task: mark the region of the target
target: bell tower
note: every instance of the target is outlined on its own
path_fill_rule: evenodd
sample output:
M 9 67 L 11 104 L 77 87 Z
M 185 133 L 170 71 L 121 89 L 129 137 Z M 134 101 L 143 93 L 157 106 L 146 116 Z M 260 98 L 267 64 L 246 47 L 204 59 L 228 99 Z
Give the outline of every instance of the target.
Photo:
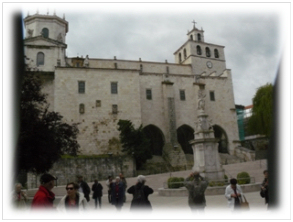
M 187 32 L 188 40 L 174 53 L 175 59 L 175 63 L 182 64 L 191 64 L 192 68 L 193 74 L 198 75 L 202 75 L 200 74 L 205 73 L 208 75 L 215 73 L 215 75 L 223 73 L 226 68 L 225 58 L 224 51 L 224 46 L 222 46 L 205 42 L 204 33 L 203 28 L 199 29 L 195 26 L 196 22 L 193 20 L 193 29 Z
M 24 41 L 24 47 L 26 59 L 26 64 L 29 71 L 40 71 L 53 72 L 56 66 L 66 66 L 65 51 L 67 47 L 66 42 L 66 35 L 68 31 L 68 23 L 65 19 L 65 17 L 61 18 L 57 16 L 54 11 L 54 15 L 41 15 L 37 12 L 36 14 L 31 16 L 29 15 L 24 19 L 24 23 L 26 34 Z

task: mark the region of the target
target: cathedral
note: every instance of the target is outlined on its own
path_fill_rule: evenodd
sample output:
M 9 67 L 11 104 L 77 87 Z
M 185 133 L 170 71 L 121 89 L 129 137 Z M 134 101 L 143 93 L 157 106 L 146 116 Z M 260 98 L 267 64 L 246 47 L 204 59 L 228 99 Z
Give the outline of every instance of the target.
M 139 60 L 121 60 L 114 57 L 110 59 L 83 57 L 66 57 L 66 47 L 74 47 L 66 45 L 66 35 L 69 30 L 69 22 L 56 15 L 42 15 L 37 13 L 24 18 L 25 35 L 24 44 L 26 71 L 38 74 L 43 82 L 43 91 L 48 94 L 47 100 L 50 105 L 50 109 L 60 113 L 68 123 L 80 123 L 78 141 L 81 147 L 80 151 L 82 155 L 121 154 L 121 145 L 119 139 L 118 123 L 119 119 L 131 121 L 135 127 L 143 126 L 143 130 L 151 142 L 150 152 L 155 156 L 167 156 L 171 165 L 186 165 L 188 155 L 192 155 L 193 151 L 190 143 L 197 128 L 197 110 L 203 107 L 210 120 L 210 122 L 214 135 L 218 140 L 218 152 L 233 155 L 237 146 L 239 146 L 239 138 L 233 90 L 231 70 L 227 68 L 224 51 L 224 46 L 206 42 L 203 29 L 198 29 L 194 23 L 192 30 L 188 32 L 186 41 L 179 46 L 167 46 L 174 47 L 174 63 L 166 62 L 151 62 Z M 198 96 L 205 97 L 199 105 Z M 203 90 L 205 95 L 199 95 L 199 90 Z

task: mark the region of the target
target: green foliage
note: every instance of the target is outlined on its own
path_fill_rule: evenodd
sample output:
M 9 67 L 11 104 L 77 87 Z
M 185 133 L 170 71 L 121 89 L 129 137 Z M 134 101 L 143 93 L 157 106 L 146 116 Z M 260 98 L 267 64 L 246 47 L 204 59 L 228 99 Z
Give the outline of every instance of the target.
M 168 188 L 174 189 L 179 188 L 184 186 L 184 178 L 180 177 L 170 177 L 167 182 L 168 184 Z
M 220 181 L 210 181 L 209 184 L 210 187 L 219 186 L 223 186 L 226 184 L 224 182 Z
M 77 140 L 77 135 L 79 131 L 76 123 L 70 125 L 62 121 L 63 117 L 58 113 L 49 111 L 49 106 L 46 100 L 46 95 L 41 92 L 41 82 L 38 78 L 31 74 L 26 73 L 23 79 L 20 98 L 20 129 L 16 151 L 16 168 L 17 174 L 22 171 L 30 171 L 37 174 L 47 172 L 57 160 L 59 160 L 63 154 L 77 155 L 79 147 Z
M 225 183 L 228 183 L 228 179 L 229 179 L 227 175 L 225 173 L 224 177 Z
M 62 155 L 61 158 L 64 159 L 98 159 L 109 158 L 109 155 L 108 154 L 92 155 L 72 155 L 64 154 L 66 155 Z
M 120 132 L 120 139 L 122 146 L 122 151 L 127 153 L 129 155 L 133 156 L 136 162 L 136 168 L 140 170 L 141 167 L 147 160 L 152 158 L 152 154 L 150 150 L 150 142 L 145 135 L 142 129 L 142 125 L 139 126 L 139 128 L 135 129 L 131 121 L 127 120 L 119 120 L 118 123 L 118 129 Z
M 270 136 L 272 127 L 273 117 L 273 88 L 272 84 L 266 84 L 258 89 L 253 99 L 253 103 L 252 114 L 248 121 L 248 127 L 247 129 L 250 135 L 255 134 L 260 134 L 268 136 Z
M 237 180 L 238 184 L 249 184 L 250 182 L 250 175 L 246 172 L 240 172 L 242 173 L 238 173 L 237 176 Z

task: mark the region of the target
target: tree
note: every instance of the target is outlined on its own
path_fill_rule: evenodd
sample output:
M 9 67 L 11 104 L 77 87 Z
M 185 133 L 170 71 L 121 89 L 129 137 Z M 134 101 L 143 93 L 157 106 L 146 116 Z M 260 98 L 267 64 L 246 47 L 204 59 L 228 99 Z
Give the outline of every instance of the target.
M 118 129 L 120 132 L 120 139 L 123 148 L 122 151 L 127 153 L 129 155 L 133 156 L 136 162 L 136 165 L 137 169 L 141 169 L 140 168 L 146 161 L 148 159 L 152 158 L 152 154 L 150 150 L 150 142 L 147 138 L 143 132 L 141 124 L 136 130 L 130 120 L 119 120 L 118 123 Z
M 60 159 L 63 154 L 77 155 L 78 150 L 80 146 L 77 141 L 77 135 L 79 131 L 76 123 L 70 125 L 62 121 L 63 117 L 59 113 L 50 111 L 48 110 L 49 106 L 46 100 L 46 95 L 41 92 L 41 80 L 34 75 L 29 73 L 26 73 L 23 79 L 20 95 L 20 129 L 16 151 L 16 156 L 15 160 L 16 164 L 16 173 L 18 174 L 22 171 L 28 172 L 41 173 L 47 172 L 53 165 L 56 161 Z
M 272 127 L 273 117 L 273 85 L 271 84 L 266 84 L 258 89 L 253 99 L 253 103 L 252 114 L 248 121 L 248 131 L 252 134 L 261 134 L 263 135 L 270 136 L 271 131 Z

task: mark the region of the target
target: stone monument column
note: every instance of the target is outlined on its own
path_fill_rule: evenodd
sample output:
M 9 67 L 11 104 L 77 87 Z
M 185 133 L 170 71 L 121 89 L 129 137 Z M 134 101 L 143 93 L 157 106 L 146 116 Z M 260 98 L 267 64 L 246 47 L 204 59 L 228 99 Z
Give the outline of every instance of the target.
M 187 163 L 185 155 L 180 144 L 178 143 L 177 138 L 176 114 L 175 100 L 174 95 L 173 82 L 164 80 L 162 83 L 163 91 L 164 109 L 165 123 L 167 131 L 166 132 L 165 139 L 165 143 L 163 149 L 163 158 L 176 170 L 181 170 L 186 169 Z
M 220 163 L 218 151 L 218 140 L 214 136 L 214 132 L 212 128 L 211 122 L 208 118 L 208 116 L 205 112 L 205 99 L 206 95 L 205 93 L 204 86 L 200 85 L 198 92 L 197 107 L 197 119 L 195 123 L 196 127 L 194 134 L 194 140 L 190 141 L 191 146 L 192 145 L 194 157 L 194 165 L 192 169 L 193 171 L 197 171 L 204 174 L 210 180 L 224 180 L 224 171 Z

